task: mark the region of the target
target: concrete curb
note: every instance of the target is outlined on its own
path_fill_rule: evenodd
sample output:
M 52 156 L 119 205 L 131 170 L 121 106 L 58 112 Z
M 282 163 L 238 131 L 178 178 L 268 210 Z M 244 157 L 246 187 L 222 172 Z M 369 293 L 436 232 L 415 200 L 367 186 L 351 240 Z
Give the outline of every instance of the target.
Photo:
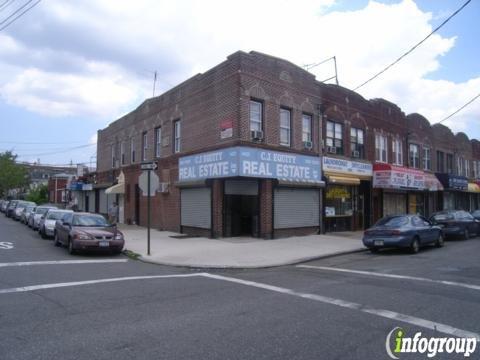
M 357 248 L 359 249 L 340 251 L 321 255 L 299 258 L 287 261 L 275 263 L 274 262 L 263 265 L 246 265 L 242 266 L 238 265 L 218 265 L 196 264 L 182 264 L 157 260 L 138 254 L 139 256 L 137 260 L 147 263 L 165 266 L 185 268 L 206 269 L 254 269 L 258 269 L 269 268 L 292 265 L 310 261 L 323 259 L 356 253 L 365 252 L 369 250 L 365 248 Z M 131 250 L 125 249 L 127 251 Z

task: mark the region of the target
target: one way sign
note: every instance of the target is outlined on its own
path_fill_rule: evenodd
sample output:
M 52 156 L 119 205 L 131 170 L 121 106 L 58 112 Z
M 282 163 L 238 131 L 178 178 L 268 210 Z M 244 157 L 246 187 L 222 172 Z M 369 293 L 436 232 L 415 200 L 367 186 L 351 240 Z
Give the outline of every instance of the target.
M 144 170 L 156 170 L 158 167 L 157 162 L 150 162 L 146 163 L 142 163 L 141 165 L 141 169 Z

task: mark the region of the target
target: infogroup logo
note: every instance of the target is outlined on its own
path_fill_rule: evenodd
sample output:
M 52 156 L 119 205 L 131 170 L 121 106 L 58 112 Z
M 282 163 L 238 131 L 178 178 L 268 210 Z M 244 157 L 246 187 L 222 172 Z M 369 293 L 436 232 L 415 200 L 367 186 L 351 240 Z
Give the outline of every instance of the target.
M 438 353 L 457 354 L 463 354 L 464 357 L 470 357 L 476 350 L 478 338 L 473 337 L 469 338 L 463 337 L 432 337 L 428 338 L 423 336 L 421 332 L 416 332 L 413 337 L 407 337 L 404 328 L 396 327 L 388 333 L 385 344 L 387 353 L 391 359 L 400 359 L 398 356 L 403 353 L 410 353 L 425 354 L 429 358 L 434 358 Z

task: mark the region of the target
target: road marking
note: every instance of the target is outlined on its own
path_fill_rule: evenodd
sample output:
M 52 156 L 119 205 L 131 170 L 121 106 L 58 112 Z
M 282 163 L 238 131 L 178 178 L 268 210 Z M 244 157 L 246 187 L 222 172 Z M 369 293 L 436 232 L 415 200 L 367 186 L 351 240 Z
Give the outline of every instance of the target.
M 450 335 L 460 337 L 473 337 L 480 341 L 480 334 L 457 328 L 448 325 L 427 320 L 387 310 L 371 308 L 361 304 L 314 294 L 298 292 L 294 290 L 273 285 L 207 273 L 192 273 L 190 274 L 182 274 L 139 276 L 101 279 L 61 283 L 55 283 L 12 288 L 4 289 L 0 289 L 0 294 L 27 292 L 46 289 L 69 287 L 85 285 L 126 281 L 177 278 L 202 277 L 234 283 L 298 297 L 323 303 L 333 305 L 374 315 L 406 323 Z
M 81 264 L 104 263 L 123 263 L 128 262 L 128 259 L 100 259 L 96 260 L 68 260 L 46 261 L 40 261 L 22 262 L 0 263 L 0 267 L 22 266 L 41 265 L 47 265 L 70 264 Z
M 0 242 L 0 249 L 4 249 L 8 250 L 13 248 L 14 247 L 13 243 L 9 242 Z
M 205 277 L 231 282 L 263 289 L 280 293 L 299 297 L 320 302 L 354 310 L 406 323 L 450 335 L 460 337 L 466 337 L 475 338 L 480 342 L 480 334 L 457 328 L 444 324 L 387 310 L 373 308 L 357 303 L 328 297 L 320 295 L 299 292 L 286 288 L 234 278 L 218 275 L 205 273 L 201 275 Z
M 451 286 L 461 287 L 476 290 L 480 290 L 480 286 L 471 284 L 449 281 L 437 280 L 426 278 L 410 276 L 393 274 L 388 274 L 368 271 L 354 270 L 342 268 L 329 267 L 308 265 L 297 265 L 296 267 L 329 271 L 333 271 L 340 272 L 357 274 L 362 275 L 381 277 L 397 279 L 417 281 L 433 283 Z

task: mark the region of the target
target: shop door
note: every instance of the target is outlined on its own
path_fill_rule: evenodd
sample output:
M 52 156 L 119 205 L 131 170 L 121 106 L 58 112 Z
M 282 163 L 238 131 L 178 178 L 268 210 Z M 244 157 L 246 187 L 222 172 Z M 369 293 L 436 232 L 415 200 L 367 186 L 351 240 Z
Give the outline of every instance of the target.
M 259 207 L 258 184 L 257 180 L 226 180 L 224 184 L 224 236 L 228 237 L 235 236 L 250 236 L 257 237 L 259 233 Z

